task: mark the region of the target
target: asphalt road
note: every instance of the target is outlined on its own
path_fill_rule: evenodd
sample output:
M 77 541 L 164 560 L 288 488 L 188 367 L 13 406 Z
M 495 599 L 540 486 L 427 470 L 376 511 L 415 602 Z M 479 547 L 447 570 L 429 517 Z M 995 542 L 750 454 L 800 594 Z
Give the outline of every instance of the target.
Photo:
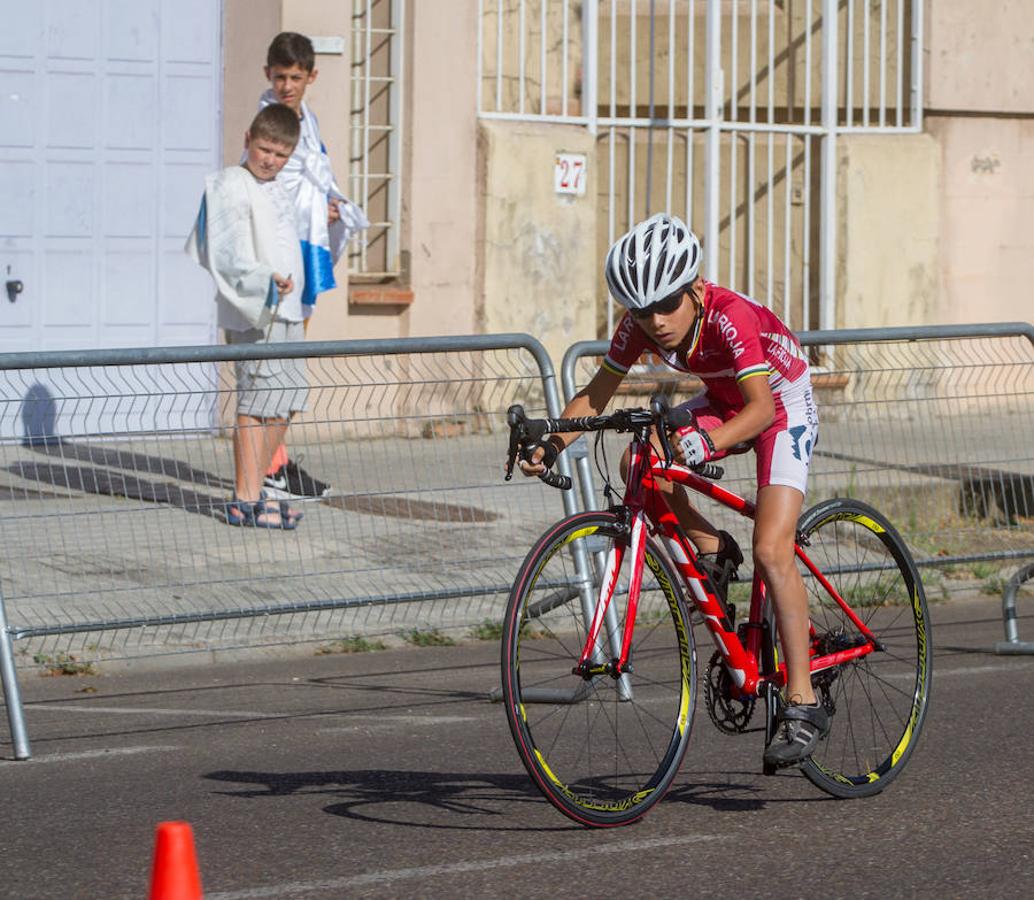
M 180 818 L 192 823 L 208 900 L 259 898 L 538 896 L 883 897 L 1029 896 L 1034 877 L 1034 704 L 1034 657 L 998 657 L 987 651 L 1003 634 L 997 600 L 987 599 L 933 605 L 935 670 L 931 708 L 921 743 L 907 770 L 883 795 L 860 801 L 832 801 L 794 771 L 767 779 L 760 774 L 760 735 L 725 737 L 713 729 L 702 709 L 676 788 L 640 824 L 601 833 L 573 826 L 536 794 L 513 750 L 502 709 L 484 698 L 499 679 L 495 643 L 108 673 L 92 677 L 25 677 L 22 686 L 35 758 L 15 763 L 6 734 L 0 752 L 0 795 L 4 798 L 0 840 L 0 896 L 14 898 L 137 898 L 146 896 L 156 822 Z M 1034 635 L 1034 614 L 1020 619 L 1021 635 Z

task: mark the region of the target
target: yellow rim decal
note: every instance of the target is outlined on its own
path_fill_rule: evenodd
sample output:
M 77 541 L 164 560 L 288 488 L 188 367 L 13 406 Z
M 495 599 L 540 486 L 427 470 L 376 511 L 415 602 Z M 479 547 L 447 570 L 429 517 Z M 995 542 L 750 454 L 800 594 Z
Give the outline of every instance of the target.
M 555 776 L 546 762 L 540 751 L 536 748 L 534 751 L 537 759 L 542 770 L 553 783 L 562 788 L 566 788 L 559 779 Z
M 831 521 L 841 521 L 846 520 L 858 522 L 875 533 L 880 534 L 885 533 L 886 529 L 869 517 L 863 514 L 853 513 L 838 513 L 824 519 L 814 527 L 815 529 Z
M 909 744 L 913 733 L 917 725 L 923 702 L 927 677 L 927 645 L 925 624 L 918 589 L 914 586 L 913 593 L 913 607 L 916 619 L 917 636 L 920 666 L 919 682 L 915 695 L 910 720 L 903 736 L 892 756 L 892 766 L 896 765 Z
M 599 530 L 600 526 L 598 525 L 595 525 L 580 529 L 573 532 L 567 537 L 564 540 L 557 548 L 564 546 L 578 539 L 592 534 Z M 551 559 L 552 554 L 550 554 Z
M 653 573 L 666 598 L 675 623 L 677 637 L 680 649 L 681 683 L 680 710 L 678 720 L 679 735 L 684 734 L 689 721 L 691 695 L 692 663 L 691 654 L 685 651 L 688 646 L 688 639 L 682 617 L 679 613 L 677 600 L 674 588 L 661 568 L 660 564 L 649 552 L 645 557 L 645 561 Z
M 600 525 L 594 525 L 574 531 L 562 541 L 556 544 L 548 555 L 543 559 L 535 573 L 531 583 L 534 584 L 538 579 L 542 571 L 556 553 L 563 547 L 577 539 L 583 537 L 590 535 L 599 530 Z

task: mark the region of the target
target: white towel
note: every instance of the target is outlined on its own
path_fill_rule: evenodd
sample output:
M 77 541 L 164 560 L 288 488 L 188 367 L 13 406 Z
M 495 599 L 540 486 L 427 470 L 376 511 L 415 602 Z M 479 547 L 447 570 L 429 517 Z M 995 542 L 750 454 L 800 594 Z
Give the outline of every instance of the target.
M 205 177 L 205 190 L 196 222 L 184 248 L 189 255 L 212 275 L 217 289 L 217 301 L 220 305 L 220 326 L 234 329 L 265 328 L 275 313 L 280 296 L 273 278 L 274 269 L 267 261 L 276 259 L 278 250 L 276 212 L 268 198 L 260 191 L 253 176 L 241 166 L 232 166 Z

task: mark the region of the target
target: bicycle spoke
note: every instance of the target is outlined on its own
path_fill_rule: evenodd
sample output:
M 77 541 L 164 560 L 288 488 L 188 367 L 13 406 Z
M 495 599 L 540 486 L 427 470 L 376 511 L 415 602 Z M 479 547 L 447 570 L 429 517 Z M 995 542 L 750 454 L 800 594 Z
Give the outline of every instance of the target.
M 870 670 L 870 677 L 882 685 L 897 692 L 902 695 L 902 696 L 911 700 L 914 692 L 910 690 L 907 691 L 894 685 L 876 673 Z

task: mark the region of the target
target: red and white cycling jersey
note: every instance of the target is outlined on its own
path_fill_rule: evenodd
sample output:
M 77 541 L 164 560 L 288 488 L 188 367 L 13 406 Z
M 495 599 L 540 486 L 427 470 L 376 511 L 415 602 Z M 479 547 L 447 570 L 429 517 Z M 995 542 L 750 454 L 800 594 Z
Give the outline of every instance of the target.
M 704 382 L 705 392 L 681 405 L 695 412 L 699 428 L 711 431 L 737 414 L 746 405 L 738 383 L 755 376 L 767 376 L 775 404 L 774 421 L 751 442 L 757 454 L 758 488 L 771 484 L 789 485 L 805 493 L 811 455 L 817 439 L 818 416 L 812 396 L 809 365 L 797 339 L 772 311 L 743 295 L 705 281 L 704 315 L 693 345 L 687 353 L 665 350 L 653 342 L 627 312 L 617 327 L 603 365 L 609 371 L 623 376 L 645 350 L 657 355 L 673 368 L 696 375 Z
M 693 374 L 702 380 L 712 403 L 728 413 L 740 412 L 745 403 L 737 383 L 754 376 L 766 376 L 777 402 L 781 394 L 794 395 L 807 388 L 810 382 L 808 362 L 796 338 L 775 314 L 766 307 L 739 293 L 705 281 L 704 318 L 695 343 L 685 356 L 678 350 L 668 351 L 655 344 L 627 312 L 617 327 L 603 366 L 616 374 L 624 375 L 645 350 L 658 355 L 672 368 Z

